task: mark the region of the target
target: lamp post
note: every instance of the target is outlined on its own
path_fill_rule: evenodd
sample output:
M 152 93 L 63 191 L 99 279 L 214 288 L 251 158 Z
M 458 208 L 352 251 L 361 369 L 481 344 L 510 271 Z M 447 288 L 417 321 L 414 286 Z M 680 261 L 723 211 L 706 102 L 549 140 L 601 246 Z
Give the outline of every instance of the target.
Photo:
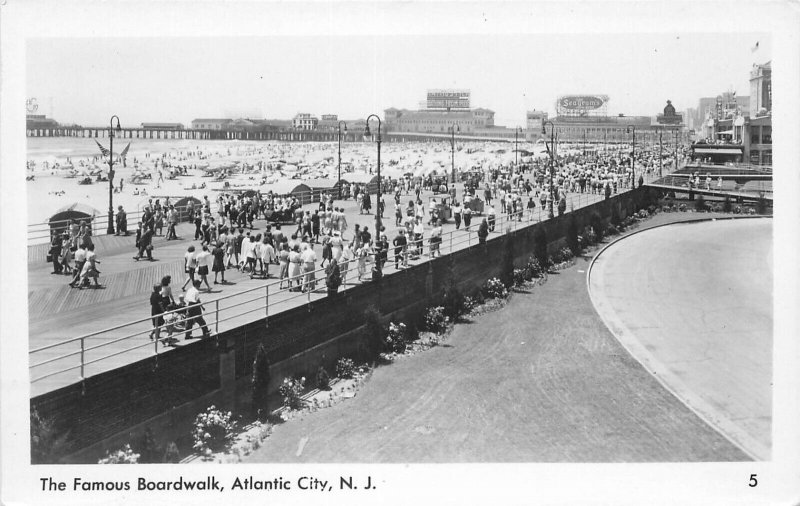
M 110 120 L 110 124 L 109 139 L 110 143 L 109 156 L 109 173 L 108 177 L 109 185 L 109 198 L 108 219 L 107 234 L 112 236 L 115 232 L 113 214 L 113 180 L 114 176 L 113 163 L 114 165 L 113 156 L 114 121 L 116 118 L 116 127 L 117 131 L 121 130 L 119 119 L 116 115 L 113 115 Z
M 454 149 L 455 143 L 454 136 L 456 131 L 460 132 L 460 128 L 457 124 L 452 124 L 449 128 L 451 135 L 451 181 L 453 185 L 456 183 L 456 174 L 454 164 Z
M 586 154 L 586 143 L 587 135 L 586 128 L 584 128 L 583 131 L 583 155 L 585 158 Z
M 553 210 L 554 194 L 553 177 L 555 161 L 555 148 L 554 125 L 549 119 L 542 122 L 542 134 L 546 136 L 546 125 L 549 124 L 551 128 L 550 136 L 551 136 L 550 146 L 548 150 L 549 151 L 551 163 L 550 164 L 550 198 L 548 206 L 548 218 L 553 218 L 554 214 Z
M 515 167 L 519 166 L 518 165 L 518 135 L 522 130 L 521 126 L 520 128 L 518 125 L 515 129 Z M 513 177 L 514 172 L 513 167 L 510 173 L 510 177 Z
M 678 131 L 677 128 L 674 132 L 675 136 L 674 156 L 675 166 L 675 171 L 679 170 L 678 169 L 677 149 L 678 137 Z
M 381 151 L 381 120 L 376 114 L 371 114 L 366 118 L 364 135 L 370 138 L 371 134 L 369 126 L 370 119 L 375 118 L 378 122 L 378 131 L 376 140 L 377 142 L 377 171 L 378 179 L 376 203 L 375 224 L 375 235 L 376 239 L 380 238 L 381 217 L 380 216 L 381 190 L 381 161 L 380 157 Z
M 338 200 L 342 199 L 341 171 L 341 157 L 342 135 L 342 131 L 341 128 L 344 123 L 344 131 L 345 137 L 347 134 L 347 127 L 346 122 L 340 120 L 337 125 L 338 133 Z
M 626 133 L 632 133 L 632 138 L 631 161 L 631 189 L 635 189 L 635 139 L 636 141 L 635 132 L 635 126 L 629 124 L 626 128 Z

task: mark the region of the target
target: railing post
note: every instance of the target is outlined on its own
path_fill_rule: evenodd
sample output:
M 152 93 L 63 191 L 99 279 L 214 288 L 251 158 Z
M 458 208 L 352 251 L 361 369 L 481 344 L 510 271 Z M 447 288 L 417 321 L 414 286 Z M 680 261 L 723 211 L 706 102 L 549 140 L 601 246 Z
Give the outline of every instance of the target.
M 219 326 L 218 328 L 219 320 L 219 299 L 218 299 L 216 300 L 215 301 L 215 312 L 216 316 L 215 321 L 215 333 L 219 335 Z
M 80 342 L 81 348 L 81 352 L 80 357 L 81 361 L 80 374 L 81 380 L 85 379 L 85 338 L 81 338 Z
M 265 317 L 267 317 L 268 319 L 269 313 L 269 285 L 268 283 L 265 287 Z

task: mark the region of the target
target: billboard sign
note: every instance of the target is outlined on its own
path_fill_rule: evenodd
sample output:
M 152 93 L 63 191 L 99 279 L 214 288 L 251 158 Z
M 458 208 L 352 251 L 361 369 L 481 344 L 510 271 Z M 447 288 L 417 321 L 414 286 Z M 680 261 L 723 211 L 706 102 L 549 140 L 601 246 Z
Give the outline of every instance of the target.
M 604 106 L 608 100 L 608 96 L 602 95 L 569 95 L 565 96 L 559 97 L 558 102 L 559 109 L 567 111 L 585 111 L 598 109 Z
M 440 89 L 430 89 L 427 93 L 427 99 L 426 104 L 428 109 L 470 109 L 470 90 Z

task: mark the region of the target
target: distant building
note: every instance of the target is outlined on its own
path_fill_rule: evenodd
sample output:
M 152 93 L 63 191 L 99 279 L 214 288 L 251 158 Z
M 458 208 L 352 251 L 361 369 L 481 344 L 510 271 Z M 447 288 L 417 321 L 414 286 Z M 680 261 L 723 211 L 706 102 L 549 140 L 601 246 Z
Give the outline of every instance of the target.
M 761 65 L 754 64 L 750 74 L 750 107 L 749 109 L 751 118 L 765 116 L 771 113 L 771 61 Z
M 336 131 L 338 126 L 338 115 L 332 114 L 323 114 L 320 119 L 317 125 L 317 130 L 330 131 Z
M 308 113 L 299 113 L 292 119 L 292 127 L 299 130 L 316 130 L 319 122 L 318 118 Z
M 544 111 L 533 110 L 526 112 L 526 129 L 530 131 L 537 131 L 541 130 L 543 124 L 548 118 L 548 113 Z
M 196 119 L 191 122 L 192 129 L 209 130 L 224 130 L 234 121 L 231 119 L 199 118 L 201 119 Z
M 181 123 L 163 123 L 156 122 L 152 123 L 141 123 L 141 127 L 146 130 L 183 130 L 185 126 Z
M 26 117 L 26 129 L 32 130 L 35 129 L 50 129 L 57 128 L 61 125 L 57 121 L 51 118 L 48 118 L 44 115 L 40 115 L 28 114 Z

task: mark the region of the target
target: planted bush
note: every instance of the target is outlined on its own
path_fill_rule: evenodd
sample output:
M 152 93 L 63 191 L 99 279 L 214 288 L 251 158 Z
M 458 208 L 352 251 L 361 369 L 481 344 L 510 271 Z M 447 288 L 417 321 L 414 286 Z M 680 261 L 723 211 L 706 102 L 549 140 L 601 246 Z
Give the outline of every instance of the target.
M 355 364 L 353 360 L 349 358 L 341 358 L 337 361 L 336 368 L 336 373 L 337 377 L 341 378 L 346 379 L 352 378 L 355 370 Z
M 282 385 L 279 388 L 279 393 L 283 399 L 283 406 L 291 410 L 298 410 L 303 408 L 306 402 L 302 399 L 302 395 L 305 389 L 305 376 L 299 379 L 293 378 L 285 378 Z
M 434 307 L 430 307 L 425 311 L 424 318 L 425 328 L 430 331 L 436 333 L 441 333 L 445 331 L 449 322 L 449 318 L 445 313 L 443 306 L 436 306 Z
M 128 443 L 123 448 L 113 452 L 106 452 L 106 457 L 99 460 L 97 464 L 137 464 L 140 457 L 140 455 L 136 453 L 135 454 Z
M 527 269 L 523 268 L 515 268 L 513 272 L 513 281 L 515 286 L 523 285 L 527 281 L 531 279 L 528 275 Z
M 498 278 L 492 278 L 487 281 L 482 290 L 483 294 L 486 298 L 505 298 L 508 294 L 508 290 Z
M 698 195 L 695 201 L 695 210 L 698 212 L 704 212 L 707 210 L 707 206 L 704 198 L 702 194 Z
M 211 452 L 223 450 L 232 442 L 235 436 L 236 424 L 230 411 L 224 412 L 212 405 L 207 408 L 206 412 L 198 414 L 195 420 L 192 433 L 194 441 L 193 449 L 201 453 L 210 454 Z
M 317 372 L 316 379 L 316 384 L 318 389 L 323 390 L 330 390 L 330 378 L 327 372 L 324 367 L 320 365 Z
M 385 338 L 385 345 L 387 350 L 391 352 L 402 353 L 406 350 L 407 343 L 406 336 L 406 328 L 405 324 L 401 323 L 396 324 L 392 322 L 389 325 L 388 333 Z
M 722 205 L 722 211 L 726 213 L 730 213 L 732 210 L 732 205 L 730 197 L 726 196 L 724 201 Z
M 546 270 L 539 261 L 536 257 L 529 257 L 525 267 L 526 271 L 526 276 L 529 276 L 528 279 L 539 278 L 545 274 Z

